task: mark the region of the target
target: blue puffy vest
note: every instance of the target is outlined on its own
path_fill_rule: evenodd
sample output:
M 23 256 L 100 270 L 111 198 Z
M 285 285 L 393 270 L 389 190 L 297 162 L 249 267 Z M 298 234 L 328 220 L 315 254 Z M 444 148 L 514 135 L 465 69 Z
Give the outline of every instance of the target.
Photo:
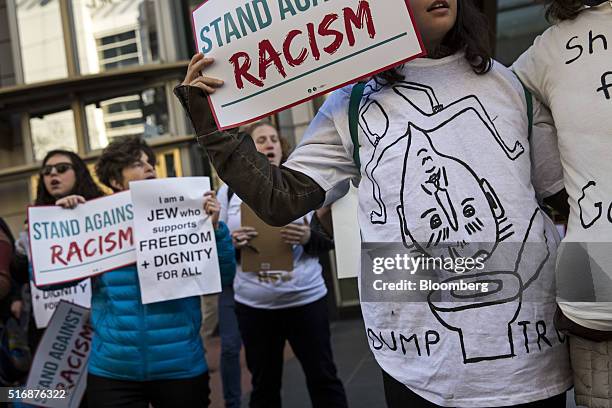
M 136 265 L 131 265 L 101 275 L 92 279 L 91 319 L 94 332 L 93 342 L 89 362 L 89 372 L 94 375 L 121 380 L 142 381 L 189 378 L 197 376 L 209 370 L 205 359 L 205 352 L 200 335 L 201 317 L 200 296 L 142 305 Z M 221 222 L 215 234 L 221 270 L 235 269 L 235 261 L 234 250 L 227 226 Z
M 92 348 L 90 355 L 88 370 L 91 374 L 112 379 L 132 381 L 191 378 L 206 372 L 208 368 L 205 358 L 205 352 L 199 332 L 201 324 L 200 296 L 142 305 L 136 264 L 128 266 L 104 273 L 92 279 L 91 319 L 94 332 Z M 235 270 L 235 254 L 229 230 L 224 223 L 220 222 L 215 234 L 219 262 L 222 276 Z M 66 284 L 38 287 L 43 290 L 54 290 L 75 285 L 79 281 Z

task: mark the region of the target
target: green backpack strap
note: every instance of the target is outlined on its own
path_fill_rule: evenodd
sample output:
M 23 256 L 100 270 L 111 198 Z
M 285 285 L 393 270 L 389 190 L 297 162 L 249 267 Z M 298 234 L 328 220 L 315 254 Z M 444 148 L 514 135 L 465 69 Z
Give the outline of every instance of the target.
M 521 81 L 524 91 L 527 107 L 528 125 L 528 140 L 530 140 L 533 132 L 534 117 L 533 104 L 533 100 L 532 95 L 528 88 Z
M 349 129 L 354 148 L 353 155 L 353 159 L 357 167 L 361 168 L 359 149 L 360 147 L 358 133 L 359 108 L 366 84 L 365 82 L 357 82 L 352 89 L 349 105 Z

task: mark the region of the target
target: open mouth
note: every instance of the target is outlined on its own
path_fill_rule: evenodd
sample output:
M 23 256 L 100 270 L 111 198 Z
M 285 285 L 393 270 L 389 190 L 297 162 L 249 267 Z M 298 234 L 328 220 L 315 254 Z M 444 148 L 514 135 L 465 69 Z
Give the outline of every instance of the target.
M 53 181 L 52 179 L 50 183 L 51 187 L 57 187 L 62 183 L 59 180 L 55 179 Z
M 429 12 L 440 9 L 448 9 L 450 8 L 448 2 L 445 0 L 438 0 L 431 4 L 427 10 L 427 12 Z
M 269 153 L 267 153 L 266 156 L 269 160 L 273 160 L 275 158 L 275 154 L 271 152 Z

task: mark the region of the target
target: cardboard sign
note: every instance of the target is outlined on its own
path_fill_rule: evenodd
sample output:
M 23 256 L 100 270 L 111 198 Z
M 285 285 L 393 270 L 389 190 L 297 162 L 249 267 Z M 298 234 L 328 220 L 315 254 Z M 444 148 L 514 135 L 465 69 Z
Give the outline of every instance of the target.
M 23 402 L 43 407 L 62 408 L 69 408 L 78 407 L 86 387 L 87 365 L 92 342 L 93 330 L 89 323 L 89 310 L 80 306 L 61 301 L 58 306 L 49 324 L 37 349 L 27 382 L 25 390 L 65 390 L 54 394 L 54 398 L 49 398 L 47 392 L 30 399 L 24 399 Z
M 206 177 L 183 177 L 140 181 L 129 183 L 134 205 L 134 221 L 138 263 L 138 272 L 143 304 L 220 292 L 221 288 L 220 274 L 215 235 L 211 219 L 203 210 L 204 193 L 210 190 L 210 179 Z
M 129 191 L 89 201 L 72 209 L 65 209 L 55 206 L 28 208 L 29 230 L 29 238 L 31 247 L 34 282 L 40 286 L 62 283 L 85 278 L 136 262 L 132 224 L 133 210 Z
M 87 279 L 72 286 L 57 290 L 45 291 L 38 289 L 32 281 L 30 286 L 33 306 L 33 312 L 37 329 L 46 328 L 60 301 L 76 304 L 90 309 L 91 299 L 91 280 Z
M 252 227 L 258 232 L 258 236 L 251 240 L 248 246 L 242 248 L 241 253 L 241 267 L 244 272 L 277 271 L 293 271 L 293 251 L 292 246 L 284 241 L 280 233 L 281 228 L 268 225 L 257 216 L 250 207 L 243 203 L 241 205 L 241 225 Z
M 332 204 L 332 218 L 337 269 L 337 274 L 339 279 L 357 277 L 360 267 L 361 240 L 361 236 L 358 217 L 359 202 L 358 201 L 358 189 L 351 184 L 350 189 L 346 195 Z
M 225 129 L 247 123 L 306 101 L 364 77 L 369 76 L 424 54 L 424 48 L 418 36 L 407 0 L 306 0 L 207 0 L 192 13 L 194 35 L 198 50 L 208 56 L 214 57 L 216 62 L 206 70 L 206 75 L 224 80 L 225 84 L 208 98 L 219 129 Z

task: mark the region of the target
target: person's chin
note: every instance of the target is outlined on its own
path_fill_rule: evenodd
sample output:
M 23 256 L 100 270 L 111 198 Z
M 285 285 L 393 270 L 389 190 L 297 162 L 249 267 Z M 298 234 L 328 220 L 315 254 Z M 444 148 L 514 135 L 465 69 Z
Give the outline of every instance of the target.
M 58 186 L 56 187 L 51 187 L 49 190 L 49 192 L 52 196 L 57 197 L 63 197 L 67 195 L 67 192 L 62 189 L 62 188 Z

